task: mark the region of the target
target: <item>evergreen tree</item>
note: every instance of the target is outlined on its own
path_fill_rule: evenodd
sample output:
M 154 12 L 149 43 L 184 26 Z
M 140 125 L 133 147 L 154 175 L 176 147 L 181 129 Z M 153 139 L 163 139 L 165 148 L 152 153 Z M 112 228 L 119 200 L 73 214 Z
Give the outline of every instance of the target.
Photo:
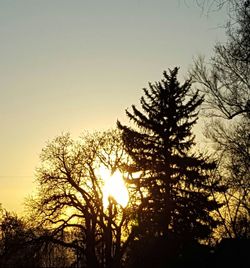
M 165 237 L 173 235 L 187 241 L 207 238 L 218 222 L 211 217 L 211 212 L 220 206 L 210 198 L 212 186 L 214 191 L 217 185 L 209 183 L 209 173 L 215 168 L 215 164 L 210 162 L 200 154 L 191 153 L 194 145 L 194 136 L 191 131 L 198 118 L 197 108 L 204 100 L 197 93 L 190 95 L 191 81 L 185 81 L 181 86 L 177 79 L 178 67 L 163 73 L 164 79 L 153 84 L 149 83 L 149 89 L 143 88 L 145 96 L 140 98 L 142 111 L 132 105 L 132 112 L 126 110 L 127 117 L 135 124 L 134 128 L 123 125 L 118 121 L 118 127 L 122 132 L 123 140 L 127 151 L 134 161 L 133 171 L 142 171 L 143 177 L 132 182 L 138 185 L 138 189 L 142 194 L 141 212 L 138 217 L 139 230 L 157 237 L 161 236 Z

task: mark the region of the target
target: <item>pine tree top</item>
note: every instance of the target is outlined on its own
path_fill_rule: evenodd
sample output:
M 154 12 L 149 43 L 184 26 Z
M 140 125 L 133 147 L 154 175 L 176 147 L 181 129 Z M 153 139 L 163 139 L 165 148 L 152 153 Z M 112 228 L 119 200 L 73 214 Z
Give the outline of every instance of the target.
M 135 129 L 124 126 L 118 121 L 118 129 L 127 129 L 127 133 L 130 133 L 136 137 L 138 135 L 145 135 L 149 138 L 155 136 L 161 142 L 165 142 L 170 143 L 179 150 L 188 149 L 193 145 L 194 136 L 192 135 L 191 130 L 198 118 L 197 107 L 203 102 L 203 97 L 199 96 L 198 91 L 192 94 L 190 93 L 191 85 L 191 80 L 187 80 L 181 85 L 177 79 L 179 68 L 175 67 L 173 70 L 165 71 L 163 73 L 163 79 L 159 82 L 149 83 L 149 88 L 143 88 L 144 96 L 140 98 L 141 109 L 139 109 L 134 105 L 132 105 L 132 111 L 126 110 L 127 117 L 131 120 L 135 127 L 139 129 L 139 132 Z

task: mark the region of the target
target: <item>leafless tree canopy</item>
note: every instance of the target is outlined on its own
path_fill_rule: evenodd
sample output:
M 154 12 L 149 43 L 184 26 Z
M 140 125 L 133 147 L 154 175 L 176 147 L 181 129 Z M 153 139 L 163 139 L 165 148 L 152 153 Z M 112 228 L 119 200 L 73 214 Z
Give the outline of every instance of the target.
M 121 169 L 124 162 L 127 164 L 128 160 L 117 131 L 109 131 L 104 133 L 86 134 L 77 142 L 73 141 L 68 134 L 57 137 L 44 148 L 41 155 L 42 166 L 37 170 L 37 178 L 39 185 L 39 192 L 37 197 L 30 201 L 30 205 L 37 220 L 44 229 L 49 231 L 44 238 L 50 239 L 53 243 L 74 249 L 77 253 L 78 258 L 76 261 L 81 265 L 89 267 L 110 267 L 111 264 L 119 267 L 128 244 L 133 238 L 132 227 L 130 223 L 135 209 L 133 205 L 133 197 L 131 196 L 129 205 L 125 209 L 110 197 L 108 208 L 105 208 L 103 202 L 103 180 L 101 176 L 98 172 L 99 165 L 104 165 L 110 170 Z
M 203 57 L 198 57 L 194 62 L 193 68 L 190 73 L 193 81 L 199 83 L 199 89 L 205 94 L 207 106 L 205 108 L 210 111 L 207 115 L 216 116 L 232 119 L 238 115 L 250 116 L 250 32 L 250 5 L 248 1 L 236 4 L 235 15 L 235 21 L 230 20 L 227 26 L 228 41 L 224 44 L 220 44 L 215 45 L 215 51 L 214 55 L 208 63 Z

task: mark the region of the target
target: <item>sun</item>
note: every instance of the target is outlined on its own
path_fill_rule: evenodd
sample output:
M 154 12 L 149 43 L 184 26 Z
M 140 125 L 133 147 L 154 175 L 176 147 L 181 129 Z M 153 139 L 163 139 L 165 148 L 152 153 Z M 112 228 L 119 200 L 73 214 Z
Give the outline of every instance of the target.
M 104 208 L 107 208 L 109 204 L 109 198 L 110 196 L 114 198 L 116 202 L 124 208 L 127 206 L 129 199 L 129 195 L 127 187 L 125 185 L 122 174 L 119 170 L 117 170 L 112 174 L 111 175 L 111 171 L 104 166 L 102 165 L 99 169 L 99 171 L 100 175 L 104 182 L 104 185 L 102 190 L 103 192 L 103 202 Z

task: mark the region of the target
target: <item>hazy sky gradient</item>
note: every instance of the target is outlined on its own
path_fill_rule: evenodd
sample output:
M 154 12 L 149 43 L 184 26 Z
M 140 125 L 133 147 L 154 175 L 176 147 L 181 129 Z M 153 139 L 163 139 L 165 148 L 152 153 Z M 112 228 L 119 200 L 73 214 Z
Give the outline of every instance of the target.
M 181 66 L 181 76 L 185 75 L 193 57 L 200 53 L 210 56 L 216 41 L 224 40 L 224 30 L 217 27 L 226 21 L 225 11 L 210 13 L 208 17 L 195 5 L 195 1 L 161 0 L 57 0 L 7 0 L 0 2 L 0 120 L 1 127 L 0 142 L 0 201 L 6 209 L 21 211 L 21 204 L 26 196 L 32 193 L 35 167 L 39 164 L 38 156 L 46 141 L 63 132 L 70 131 L 75 138 L 84 130 L 105 129 L 115 126 L 117 118 L 124 120 L 124 110 L 137 102 L 142 93 L 141 88 L 147 86 L 147 82 L 161 79 L 163 70 L 177 66 Z

